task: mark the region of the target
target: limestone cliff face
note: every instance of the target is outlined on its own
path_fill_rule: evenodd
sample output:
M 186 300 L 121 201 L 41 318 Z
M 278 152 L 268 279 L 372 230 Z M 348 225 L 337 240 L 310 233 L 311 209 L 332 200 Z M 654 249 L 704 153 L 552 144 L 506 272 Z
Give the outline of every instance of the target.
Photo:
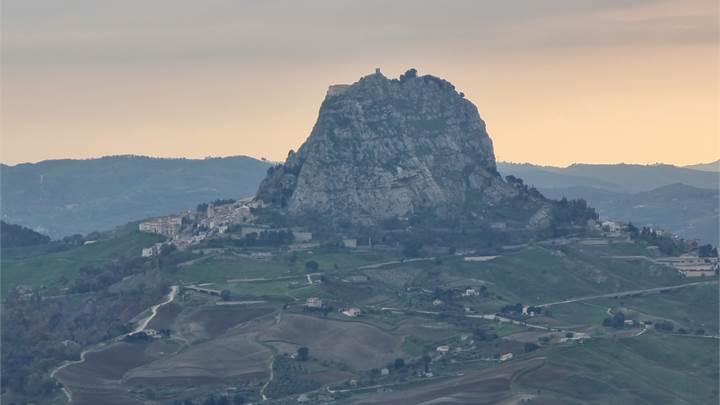
M 491 140 L 475 106 L 448 82 L 431 76 L 417 77 L 413 69 L 398 79 L 388 79 L 379 72 L 362 78 L 352 85 L 331 86 L 321 107 L 318 119 L 309 137 L 296 153 L 291 152 L 285 163 L 272 169 L 259 188 L 257 199 L 287 210 L 290 215 L 324 215 L 330 220 L 346 220 L 354 223 L 371 224 L 390 218 L 407 217 L 418 212 L 432 212 L 440 217 L 452 216 L 467 210 L 468 206 L 490 208 L 518 194 L 518 190 L 505 182 L 497 172 Z

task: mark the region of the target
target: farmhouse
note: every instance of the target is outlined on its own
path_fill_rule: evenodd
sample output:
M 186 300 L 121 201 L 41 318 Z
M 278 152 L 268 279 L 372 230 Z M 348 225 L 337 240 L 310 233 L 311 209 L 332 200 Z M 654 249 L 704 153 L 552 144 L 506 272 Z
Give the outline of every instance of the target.
M 462 294 L 462 296 L 466 297 L 471 296 L 479 296 L 480 294 L 480 293 L 477 289 L 469 287 L 465 289 L 465 290 Z
M 143 248 L 141 254 L 142 257 L 150 257 L 158 255 L 160 253 L 164 243 L 157 243 L 147 248 Z
M 358 239 L 343 239 L 342 242 L 343 246 L 347 248 L 357 248 L 358 245 L 357 240 Z
M 361 310 L 357 308 L 349 308 L 342 312 L 342 313 L 347 316 L 350 317 L 356 317 L 360 315 L 361 314 Z
M 625 229 L 625 225 L 623 222 L 619 221 L 613 221 L 607 220 L 609 221 L 603 221 L 601 225 L 603 229 L 609 232 L 620 232 L 624 230 Z
M 448 353 L 450 349 L 451 348 L 447 345 L 441 345 L 436 348 L 436 351 L 440 353 Z
M 306 300 L 306 306 L 309 308 L 322 308 L 323 306 L 323 302 L 320 298 L 316 297 L 311 297 Z
M 509 360 L 513 358 L 513 353 L 509 352 L 501 354 L 500 353 L 499 360 L 501 362 L 503 362 Z
M 312 234 L 311 232 L 299 231 L 292 231 L 294 241 L 302 243 L 303 242 L 308 242 L 312 240 Z
M 657 263 L 672 267 L 684 276 L 687 277 L 710 277 L 715 275 L 718 268 L 718 258 L 701 258 L 697 256 L 689 255 L 683 255 L 676 257 L 667 257 L 655 259 Z

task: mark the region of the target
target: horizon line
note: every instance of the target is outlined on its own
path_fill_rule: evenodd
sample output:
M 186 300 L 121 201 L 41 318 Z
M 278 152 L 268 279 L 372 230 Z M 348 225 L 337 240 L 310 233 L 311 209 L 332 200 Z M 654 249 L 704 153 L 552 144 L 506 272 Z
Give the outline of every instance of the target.
M 180 160 L 199 161 L 217 159 L 244 158 L 248 158 L 272 164 L 279 164 L 283 161 L 276 161 L 262 157 L 241 154 L 220 156 L 193 157 L 171 156 L 154 156 L 143 154 L 125 153 L 127 154 L 112 154 L 89 157 L 50 158 L 41 160 L 12 163 L 0 162 L 1 166 L 13 167 L 23 165 L 39 164 L 47 162 L 62 161 L 75 161 L 98 160 L 110 158 L 144 158 L 162 160 Z M 624 165 L 647 166 L 672 166 L 682 168 L 693 166 L 720 163 L 720 158 L 713 161 L 693 163 L 682 165 L 664 162 L 626 162 L 622 161 L 616 162 L 575 162 L 565 165 L 552 164 L 535 162 L 504 160 L 500 160 L 496 159 L 496 163 L 501 164 L 530 165 L 541 167 L 566 168 L 576 165 Z

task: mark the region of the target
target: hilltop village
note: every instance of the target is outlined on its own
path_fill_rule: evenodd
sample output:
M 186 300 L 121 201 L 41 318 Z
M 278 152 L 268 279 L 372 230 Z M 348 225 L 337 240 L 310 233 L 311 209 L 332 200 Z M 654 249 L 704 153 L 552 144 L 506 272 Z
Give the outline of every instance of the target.
M 286 245 L 288 251 L 307 251 L 327 243 L 350 249 L 373 249 L 373 240 L 369 237 L 359 237 L 349 234 L 319 240 L 313 238 L 313 233 L 303 227 L 277 227 L 257 222 L 253 210 L 263 207 L 263 203 L 254 199 L 239 200 L 220 200 L 199 205 L 197 211 L 157 218 L 139 223 L 139 231 L 165 236 L 167 240 L 142 249 L 141 256 L 148 257 L 158 255 L 165 249 L 185 250 L 213 244 L 213 240 L 226 244 L 228 240 L 238 242 L 238 246 L 254 247 L 248 257 L 263 260 L 273 255 L 272 251 L 256 248 L 265 245 Z M 656 242 L 648 245 L 646 254 L 637 256 L 654 263 L 672 267 L 685 277 L 710 277 L 716 275 L 718 270 L 718 256 L 702 252 L 700 241 L 694 240 L 687 241 L 668 231 L 646 227 L 640 231 L 630 223 L 610 220 L 588 221 L 583 236 L 552 238 L 538 242 L 544 245 L 559 245 L 575 242 L 585 245 L 605 245 L 630 242 L 634 239 L 642 239 L 644 234 L 646 239 Z M 676 255 L 664 254 L 657 242 L 668 241 L 679 248 Z M 455 250 L 453 254 L 463 256 L 467 261 L 482 260 L 483 256 L 475 256 L 476 251 Z M 501 231 L 507 229 L 506 222 L 496 222 L 489 225 L 492 230 Z M 499 246 L 500 250 L 515 250 L 528 244 L 509 245 Z M 399 247 L 385 245 L 375 242 L 375 249 L 390 249 Z M 264 240 L 268 243 L 257 243 Z

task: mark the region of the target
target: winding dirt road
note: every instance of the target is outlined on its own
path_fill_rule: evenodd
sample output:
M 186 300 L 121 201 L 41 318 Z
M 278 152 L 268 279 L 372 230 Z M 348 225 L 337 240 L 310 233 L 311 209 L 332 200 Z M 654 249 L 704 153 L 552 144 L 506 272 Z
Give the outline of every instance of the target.
M 179 286 L 171 286 L 171 290 L 164 301 L 150 307 L 150 314 L 145 318 L 139 322 L 137 327 L 131 332 L 117 337 L 105 342 L 102 342 L 90 348 L 83 350 L 80 355 L 80 359 L 75 361 L 68 361 L 53 369 L 49 378 L 54 379 L 57 373 L 71 365 L 83 363 L 88 353 L 98 351 L 100 350 L 109 344 L 122 339 L 129 335 L 135 334 L 144 331 L 152 320 L 157 314 L 159 308 L 172 302 L 175 298 L 179 290 Z M 62 390 L 66 397 L 69 403 L 72 403 L 72 393 L 63 385 Z

